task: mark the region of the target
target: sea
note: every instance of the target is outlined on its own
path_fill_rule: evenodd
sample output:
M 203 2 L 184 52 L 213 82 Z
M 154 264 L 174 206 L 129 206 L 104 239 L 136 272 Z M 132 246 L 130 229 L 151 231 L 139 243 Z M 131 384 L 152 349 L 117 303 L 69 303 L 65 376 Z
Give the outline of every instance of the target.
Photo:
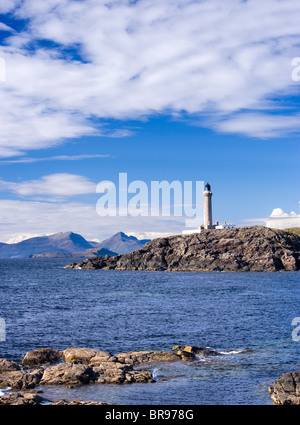
M 300 341 L 292 337 L 293 319 L 300 316 L 300 272 L 288 272 L 262 273 L 118 271 L 64 269 L 69 261 L 65 259 L 1 259 L 0 264 L 0 317 L 5 324 L 5 341 L 0 341 L 0 357 L 20 361 L 27 351 L 45 347 L 63 350 L 69 347 L 85 347 L 103 350 L 116 354 L 122 352 L 142 350 L 171 350 L 174 345 L 206 346 L 219 351 L 219 356 L 204 358 L 200 356 L 193 362 L 158 363 L 145 366 L 152 372 L 156 382 L 145 384 L 110 385 L 92 384 L 68 389 L 63 386 L 43 386 L 44 396 L 50 400 L 75 399 L 98 401 L 127 405 L 272 405 L 268 388 L 278 376 L 287 371 L 300 369 Z

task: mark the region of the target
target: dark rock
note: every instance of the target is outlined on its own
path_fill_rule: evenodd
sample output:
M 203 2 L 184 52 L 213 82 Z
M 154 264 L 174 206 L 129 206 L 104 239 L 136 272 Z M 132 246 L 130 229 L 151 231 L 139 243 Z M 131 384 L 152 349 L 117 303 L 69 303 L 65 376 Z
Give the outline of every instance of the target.
M 33 388 L 38 385 L 43 375 L 43 369 L 39 368 L 41 369 L 36 369 L 30 372 L 25 370 L 16 370 L 12 371 L 0 372 L 0 388 L 4 388 L 9 387 L 20 390 L 21 389 L 28 389 Z
M 260 226 L 231 229 L 204 230 L 199 234 L 173 236 L 166 238 L 156 239 L 148 243 L 142 248 L 131 253 L 108 258 L 99 257 L 92 259 L 88 259 L 76 264 L 71 264 L 66 268 L 133 270 L 201 271 L 233 271 L 253 272 L 272 271 L 300 271 L 300 236 L 280 230 L 276 230 Z
M 196 359 L 195 355 L 202 355 L 203 357 L 208 356 L 217 356 L 221 355 L 218 351 L 210 349 L 209 347 L 184 346 L 180 345 L 176 345 L 174 346 L 173 346 L 172 350 L 177 352 L 177 355 L 181 357 L 182 360 L 187 361 L 192 361 Z
M 269 392 L 271 396 L 272 401 L 276 404 L 283 405 L 300 405 L 300 369 L 292 372 L 287 372 L 283 374 L 275 381 L 273 386 L 269 388 Z
M 45 369 L 41 380 L 39 385 L 61 385 L 74 386 L 82 384 L 86 384 L 90 382 L 91 378 L 91 370 L 87 365 L 76 364 L 62 363 Z
M 39 349 L 32 351 L 27 352 L 24 358 L 23 359 L 22 363 L 30 366 L 46 364 L 52 364 L 57 362 L 61 359 L 62 355 L 62 351 L 56 350 L 49 348 L 41 348 L 43 349 Z
M 0 373 L 2 372 L 15 371 L 19 371 L 22 369 L 20 365 L 16 362 L 12 361 L 9 361 L 5 359 L 0 359 Z

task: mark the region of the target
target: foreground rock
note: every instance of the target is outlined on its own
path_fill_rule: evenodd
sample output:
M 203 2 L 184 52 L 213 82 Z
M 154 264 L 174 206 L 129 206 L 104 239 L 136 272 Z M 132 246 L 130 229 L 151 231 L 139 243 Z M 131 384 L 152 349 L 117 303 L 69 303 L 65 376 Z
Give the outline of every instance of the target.
M 75 400 L 71 401 L 65 400 L 59 400 L 61 401 L 52 402 L 51 405 L 111 405 L 113 404 L 102 402 L 84 401 L 80 400 Z
M 75 400 L 70 401 L 64 399 L 57 401 L 51 402 L 38 394 L 39 392 L 34 390 L 30 392 L 12 392 L 0 398 L 0 406 L 7 405 L 39 405 L 43 404 L 48 405 L 111 405 L 110 403 L 89 401 Z
M 142 365 L 151 362 L 170 362 L 177 361 L 181 359 L 177 354 L 171 352 L 153 351 L 134 351 L 126 353 L 121 353 L 116 356 L 119 362 L 128 364 L 133 365 Z
M 82 384 L 86 384 L 90 382 L 90 370 L 87 366 L 81 365 L 73 365 L 66 363 L 62 363 L 45 369 L 41 379 L 39 383 L 41 385 L 65 385 L 69 387 Z
M 26 354 L 21 364 L 4 359 L 0 359 L 0 388 L 11 388 L 14 390 L 25 390 L 32 389 L 38 385 L 65 385 L 69 387 L 91 383 L 95 383 L 104 384 L 108 383 L 112 384 L 141 383 L 154 382 L 151 372 L 146 370 L 133 370 L 134 362 L 128 363 L 124 361 L 120 362 L 117 358 L 108 352 L 86 348 L 77 348 L 70 347 L 63 351 L 55 350 L 48 348 L 31 351 Z
M 63 356 L 63 352 L 49 348 L 41 348 L 43 349 L 39 349 L 32 351 L 27 352 L 22 362 L 24 365 L 35 366 L 33 365 L 52 364 L 58 362 L 62 357 Z
M 92 383 L 105 384 L 114 384 L 141 383 L 154 382 L 151 372 L 146 370 L 138 371 L 133 369 L 132 365 L 123 364 L 118 362 L 104 362 L 88 365 L 63 363 L 59 364 L 45 370 L 39 385 L 66 385 L 67 387 L 71 387 L 79 385 Z
M 115 356 L 110 353 L 103 351 L 93 349 L 77 347 L 75 348 L 71 347 L 63 351 L 63 357 L 66 362 L 84 364 L 104 362 L 113 362 L 117 360 Z
M 43 402 L 45 401 L 42 397 L 37 394 L 33 393 L 29 393 L 25 392 L 21 393 L 15 392 L 17 393 L 11 393 L 5 396 L 1 397 L 0 398 L 0 405 L 39 405 Z
M 3 372 L 19 371 L 23 368 L 18 363 L 13 361 L 9 361 L 5 359 L 0 359 L 0 373 Z
M 276 404 L 283 405 L 300 405 L 300 369 L 292 372 L 287 372 L 281 375 L 274 383 L 273 387 L 269 387 L 269 392 L 271 396 L 272 401 Z
M 0 371 L 0 388 L 5 388 L 9 387 L 13 389 L 19 390 L 24 389 L 29 389 L 33 388 L 38 385 L 43 375 L 44 370 L 40 368 L 39 369 L 35 369 L 31 371 L 22 370 L 22 369 L 18 370 L 8 371 Z
M 146 244 L 142 249 L 126 254 L 113 257 L 99 257 L 92 259 L 87 259 L 79 263 L 71 264 L 66 268 L 122 270 L 193 271 L 241 271 L 245 272 L 280 271 L 300 271 L 300 236 L 280 230 L 276 230 L 260 226 L 249 227 L 233 229 L 205 230 L 198 234 L 174 236 L 156 239 Z

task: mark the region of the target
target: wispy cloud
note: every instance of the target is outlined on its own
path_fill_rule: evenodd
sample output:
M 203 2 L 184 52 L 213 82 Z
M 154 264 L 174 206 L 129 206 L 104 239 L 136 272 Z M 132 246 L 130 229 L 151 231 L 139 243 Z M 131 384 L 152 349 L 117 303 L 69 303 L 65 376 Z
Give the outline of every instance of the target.
M 20 159 L 8 160 L 1 160 L 0 163 L 3 164 L 9 164 L 28 163 L 32 163 L 48 161 L 74 161 L 87 159 L 104 158 L 109 158 L 113 157 L 112 155 L 98 154 L 83 154 L 79 155 L 64 155 L 45 157 L 25 157 Z
M 276 114 L 272 115 L 265 112 L 259 113 L 241 113 L 235 116 L 229 117 L 215 121 L 215 127 L 220 131 L 227 133 L 238 134 L 248 136 L 253 136 L 264 139 L 264 138 L 285 137 L 291 135 L 300 133 L 300 114 L 298 113 L 291 116 L 280 114 Z
M 9 191 L 21 196 L 35 196 L 50 197 L 54 196 L 61 197 L 68 197 L 87 194 L 96 193 L 96 184 L 92 182 L 83 176 L 65 173 L 57 173 L 55 174 L 47 175 L 38 180 L 33 180 L 18 182 L 11 182 L 0 180 L 0 189 L 3 191 Z
M 5 31 L 12 32 L 16 31 L 14 29 L 5 24 L 0 22 L 0 31 Z
M 299 93 L 299 86 L 291 80 L 291 59 L 299 54 L 300 35 L 299 30 L 300 4 L 292 0 L 252 0 L 247 2 L 238 0 L 170 1 L 141 0 L 137 2 L 113 0 L 108 3 L 91 0 L 80 2 L 72 0 L 46 0 L 39 2 L 28 0 L 1 0 L 0 13 L 10 12 L 20 19 L 28 19 L 29 25 L 21 32 L 9 33 L 0 51 L 7 64 L 7 82 L 0 85 L 1 104 L 6 106 L 0 110 L 0 155 L 4 158 L 30 150 L 51 147 L 68 139 L 89 135 L 110 135 L 117 138 L 128 135 L 128 129 L 113 125 L 110 130 L 104 124 L 107 119 L 123 120 L 132 118 L 139 119 L 160 113 L 197 115 L 201 125 L 210 126 L 217 131 L 234 133 L 258 137 L 272 137 L 290 132 L 288 126 L 299 133 L 299 116 L 296 112 L 282 110 L 282 115 L 278 120 L 269 113 L 274 109 L 283 108 L 285 96 Z M 287 114 L 289 124 L 284 121 Z M 278 97 L 282 103 L 275 102 Z M 43 44 L 45 40 L 52 43 Z

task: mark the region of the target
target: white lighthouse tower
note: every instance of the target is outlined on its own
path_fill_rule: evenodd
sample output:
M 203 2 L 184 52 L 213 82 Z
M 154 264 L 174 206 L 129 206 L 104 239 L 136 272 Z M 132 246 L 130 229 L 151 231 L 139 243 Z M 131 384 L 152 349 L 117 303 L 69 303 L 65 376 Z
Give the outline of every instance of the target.
M 214 228 L 213 224 L 212 215 L 212 196 L 211 187 L 208 182 L 205 187 L 205 190 L 203 194 L 204 196 L 204 224 L 203 222 L 204 229 L 210 229 Z
M 211 187 L 209 183 L 207 183 L 205 187 L 205 189 L 203 193 L 204 199 L 203 224 L 199 226 L 199 227 L 195 229 L 183 230 L 182 233 L 183 234 L 187 235 L 195 233 L 199 233 L 202 231 L 200 230 L 209 229 L 227 229 L 236 227 L 232 224 L 229 224 L 225 222 L 223 223 L 225 224 L 221 224 L 217 221 L 214 225 L 213 223 L 212 212 L 212 196 Z

